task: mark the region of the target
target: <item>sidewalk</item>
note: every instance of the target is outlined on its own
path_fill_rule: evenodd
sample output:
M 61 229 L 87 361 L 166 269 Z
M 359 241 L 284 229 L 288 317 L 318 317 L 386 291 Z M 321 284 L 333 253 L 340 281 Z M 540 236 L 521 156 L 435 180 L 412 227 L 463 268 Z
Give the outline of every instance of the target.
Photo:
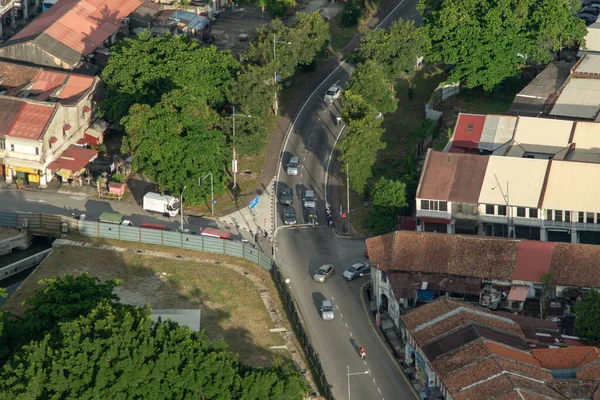
M 62 184 L 56 180 L 48 183 L 46 188 L 40 188 L 38 184 L 24 184 L 23 189 L 18 189 L 14 182 L 9 184 L 4 181 L 0 182 L 0 190 L 21 190 L 25 192 L 30 191 L 64 194 L 69 195 L 91 197 L 97 197 L 97 190 L 95 187 L 88 185 L 80 185 L 75 183 L 71 185 L 66 184 Z

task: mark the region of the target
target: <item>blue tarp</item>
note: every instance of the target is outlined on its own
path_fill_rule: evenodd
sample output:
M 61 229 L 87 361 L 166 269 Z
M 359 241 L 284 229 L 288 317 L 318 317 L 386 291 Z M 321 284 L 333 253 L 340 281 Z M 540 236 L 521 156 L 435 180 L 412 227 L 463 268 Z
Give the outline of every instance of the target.
M 418 300 L 421 301 L 432 301 L 433 299 L 433 297 L 436 291 L 434 290 L 419 290 L 418 293 Z

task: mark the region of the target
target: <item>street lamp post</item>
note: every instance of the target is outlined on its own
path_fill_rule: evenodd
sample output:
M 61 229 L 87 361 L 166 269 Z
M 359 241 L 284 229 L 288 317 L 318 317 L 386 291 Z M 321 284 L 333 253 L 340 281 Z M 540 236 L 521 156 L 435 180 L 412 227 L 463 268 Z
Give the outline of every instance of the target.
M 211 188 L 211 216 L 214 216 L 214 198 L 213 181 L 213 177 L 212 173 L 208 173 L 207 175 L 202 178 L 200 178 L 198 184 L 201 185 L 206 177 L 210 176 Z
M 183 219 L 184 221 L 183 214 L 183 194 L 187 186 L 184 186 L 184 187 L 181 192 L 180 197 L 180 212 L 181 220 L 180 227 L 180 231 L 183 232 Z
M 506 185 L 506 194 L 502 189 L 501 185 L 495 173 L 494 175 L 497 184 L 492 190 L 496 189 L 497 187 L 500 191 L 506 206 L 507 210 L 507 221 L 508 237 L 514 237 L 514 226 L 511 226 L 511 220 L 512 222 L 511 213 L 512 213 L 509 198 L 509 185 L 507 180 Z
M 348 365 L 347 368 L 347 380 L 348 396 L 348 400 L 351 400 L 350 381 L 350 376 L 358 375 L 362 375 L 369 374 L 369 372 L 368 370 L 366 371 L 354 373 L 350 373 L 350 370 Z
M 237 161 L 235 147 L 235 140 L 236 128 L 235 121 L 236 115 L 235 110 L 235 106 L 232 106 L 233 112 L 232 116 L 233 122 L 233 156 L 232 165 L 233 177 L 234 181 L 233 184 L 232 189 L 235 189 L 237 185 L 237 179 L 236 181 L 237 173 Z M 249 115 L 240 115 L 247 118 L 251 118 L 253 116 Z
M 274 63 L 275 63 L 276 59 L 276 44 L 284 44 L 289 45 L 293 44 L 291 42 L 287 42 L 277 41 L 276 38 L 276 34 L 274 34 L 273 37 L 273 48 L 274 60 L 273 58 Z M 278 98 L 277 93 L 275 90 L 274 99 L 274 114 L 277 115 L 278 111 Z M 274 69 L 274 86 L 276 86 L 277 82 L 277 70 L 276 65 L 274 64 L 275 68 Z
M 349 168 L 348 164 L 346 164 L 347 174 L 347 211 L 346 215 L 347 223 L 347 233 L 350 233 L 350 200 L 349 196 L 350 192 L 349 183 Z

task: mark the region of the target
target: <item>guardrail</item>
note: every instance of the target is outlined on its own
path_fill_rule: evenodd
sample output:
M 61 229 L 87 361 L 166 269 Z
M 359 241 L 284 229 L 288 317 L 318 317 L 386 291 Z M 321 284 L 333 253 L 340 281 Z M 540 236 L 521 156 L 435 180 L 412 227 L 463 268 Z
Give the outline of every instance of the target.
M 0 281 L 12 276 L 22 271 L 33 267 L 39 264 L 53 249 L 47 249 L 28 257 L 6 266 L 0 268 Z
M 303 348 L 314 377 L 316 377 L 323 393 L 328 400 L 334 400 L 330 387 L 322 367 L 319 356 L 313 347 L 305 326 L 303 317 L 291 292 L 285 282 L 285 276 L 271 258 L 247 243 L 182 233 L 125 226 L 89 221 L 81 221 L 70 217 L 51 214 L 17 213 L 0 212 L 0 226 L 27 230 L 34 234 L 53 236 L 60 236 L 65 230 L 86 236 L 91 237 L 167 246 L 197 251 L 226 255 L 246 260 L 258 265 L 270 272 L 273 280 L 280 293 L 291 319 L 292 324 L 297 337 Z

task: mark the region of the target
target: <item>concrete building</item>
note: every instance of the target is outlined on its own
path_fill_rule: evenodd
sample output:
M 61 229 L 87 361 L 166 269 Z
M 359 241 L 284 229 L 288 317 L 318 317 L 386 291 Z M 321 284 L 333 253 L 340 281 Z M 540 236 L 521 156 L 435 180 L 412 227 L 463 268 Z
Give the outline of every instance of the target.
M 87 141 L 100 140 L 97 136 L 102 134 L 89 129 L 95 107 L 93 96 L 100 78 L 63 72 L 50 71 L 37 67 L 29 67 L 0 61 L 0 122 L 0 163 L 7 182 L 11 183 L 15 177 L 33 183 L 38 183 L 43 187 L 53 179 L 54 171 L 50 166 L 56 166 L 64 152 L 82 140 Z M 97 154 L 72 149 L 66 159 L 84 158 L 77 165 L 84 161 L 84 166 Z
M 513 319 L 493 314 L 485 309 L 443 297 L 402 316 L 402 333 L 405 338 L 406 351 L 419 384 L 421 398 L 465 400 L 510 399 L 597 399 L 600 395 L 600 349 L 590 346 L 536 349 L 530 350 L 520 326 Z
M 37 65 L 72 70 L 77 68 L 93 60 L 95 51 L 104 46 L 108 46 L 116 42 L 119 32 L 128 30 L 124 23 L 132 12 L 142 4 L 141 0 L 61 0 L 47 11 L 40 15 L 14 36 L 0 46 L 0 58 L 18 60 Z

